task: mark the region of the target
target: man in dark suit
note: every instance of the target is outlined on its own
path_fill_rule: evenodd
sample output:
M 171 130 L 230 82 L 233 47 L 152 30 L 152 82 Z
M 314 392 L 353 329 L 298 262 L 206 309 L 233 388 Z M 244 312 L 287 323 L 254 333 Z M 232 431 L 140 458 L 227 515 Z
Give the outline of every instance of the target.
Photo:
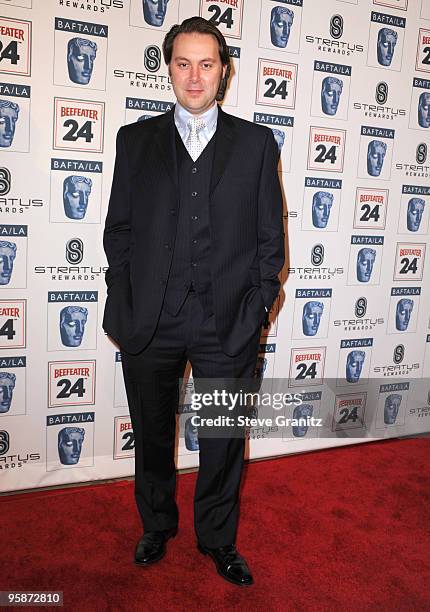
M 178 511 L 174 498 L 176 476 L 174 458 L 176 413 L 179 397 L 179 383 L 188 360 L 192 365 L 194 380 L 219 378 L 240 380 L 252 378 L 257 360 L 261 327 L 280 288 L 278 276 L 284 261 L 284 239 L 281 191 L 277 172 L 278 150 L 271 130 L 224 113 L 215 101 L 222 99 L 231 67 L 226 41 L 214 24 L 195 16 L 172 28 L 164 40 L 163 51 L 177 99 L 175 108 L 161 116 L 122 127 L 118 132 L 115 168 L 103 242 L 110 267 L 106 274 L 108 291 L 103 328 L 121 347 L 124 377 L 135 439 L 135 498 L 145 529 L 136 549 L 134 562 L 145 566 L 164 557 L 167 540 L 177 533 Z M 199 551 L 213 558 L 219 574 L 234 584 L 245 585 L 254 582 L 247 564 L 235 547 L 238 518 L 239 489 L 244 455 L 244 436 L 208 437 L 199 438 L 199 472 L 194 499 L 195 525 Z

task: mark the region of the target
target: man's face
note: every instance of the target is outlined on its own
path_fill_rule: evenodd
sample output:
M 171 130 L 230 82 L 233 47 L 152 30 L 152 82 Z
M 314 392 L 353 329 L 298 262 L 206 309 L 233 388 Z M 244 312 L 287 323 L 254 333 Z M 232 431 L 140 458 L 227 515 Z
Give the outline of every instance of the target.
M 422 92 L 419 99 L 418 112 L 418 121 L 420 126 L 424 128 L 430 128 L 430 93 Z
M 398 394 L 391 394 L 386 398 L 384 406 L 384 424 L 391 425 L 395 423 L 399 410 L 401 403 L 402 396 Z
M 295 407 L 293 411 L 293 419 L 301 419 L 299 418 L 305 419 L 308 417 L 312 417 L 313 413 L 313 406 L 309 404 L 302 404 Z M 292 426 L 292 432 L 295 437 L 304 437 L 308 430 L 308 425 L 304 424 L 302 425 Z
M 13 265 L 16 255 L 16 249 L 11 246 L 5 245 L 4 246 L 0 245 L 0 285 L 6 285 L 10 282 L 12 274 L 13 269 Z
M 383 66 L 390 66 L 393 56 L 395 48 L 397 42 L 397 38 L 396 33 L 389 30 L 383 27 L 379 32 L 378 37 L 377 47 L 377 51 L 378 63 Z
M 68 58 L 68 64 L 69 76 L 72 82 L 82 85 L 87 85 L 91 78 L 94 65 L 94 61 L 96 57 L 96 49 L 89 45 L 84 43 L 77 43 L 72 46 Z
M 271 16 L 270 31 L 272 44 L 277 47 L 284 48 L 287 46 L 294 17 L 294 15 L 292 11 L 277 6 L 272 9 Z
M 312 220 L 314 227 L 321 228 L 325 228 L 328 222 L 333 201 L 333 198 L 332 194 L 321 192 L 316 192 L 313 197 L 312 206 Z
M 346 363 L 346 381 L 352 383 L 357 382 L 360 378 L 365 357 L 364 351 L 351 351 L 348 355 Z
M 15 132 L 15 126 L 18 118 L 18 114 L 17 110 L 11 107 L 0 107 L 0 147 L 10 147 L 13 141 L 14 136 Z
M 82 181 L 78 181 L 72 182 L 68 176 L 64 181 L 63 200 L 64 208 L 66 216 L 71 219 L 83 219 L 85 216 L 88 204 L 89 197 L 91 193 L 91 186 L 89 183 Z
M 322 83 L 321 96 L 321 103 L 323 112 L 328 115 L 335 115 L 338 109 L 339 102 L 343 87 L 342 83 L 339 79 L 335 79 L 332 77 L 325 77 Z
M 375 141 L 370 141 L 368 146 L 367 161 L 367 170 L 369 175 L 375 177 L 380 175 L 383 165 L 386 152 L 386 146 L 383 145 L 386 144 L 381 142 Z
M 68 433 L 63 431 L 59 443 L 58 448 L 60 461 L 64 465 L 73 465 L 78 463 L 80 458 L 84 436 L 82 432 L 72 432 Z
M 160 27 L 163 25 L 167 9 L 167 5 L 170 0 L 143 0 L 143 11 L 145 22 L 153 26 Z
M 70 312 L 66 311 L 62 322 L 60 326 L 61 339 L 64 346 L 73 347 L 80 346 L 84 333 L 87 320 L 87 312 Z
M 408 201 L 407 216 L 407 227 L 409 231 L 418 231 L 421 223 L 424 210 L 425 206 L 425 200 L 418 198 L 413 198 Z
M 310 301 L 305 304 L 303 308 L 302 325 L 303 333 L 307 336 L 313 336 L 317 334 L 319 328 L 320 322 L 324 307 L 323 303 L 315 301 Z
M 221 64 L 217 39 L 213 35 L 196 33 L 186 34 L 181 33 L 174 40 L 172 57 L 169 67 L 173 88 L 178 101 L 186 110 L 195 115 L 201 115 L 213 105 L 217 95 L 221 80 L 225 76 L 226 67 Z
M 15 386 L 15 380 L 9 377 L 5 377 L 0 374 L 0 413 L 4 413 L 8 412 L 11 406 L 12 399 Z
M 360 249 L 357 256 L 357 280 L 360 282 L 369 282 L 372 272 L 376 256 L 376 251 L 373 249 Z
M 408 327 L 411 317 L 413 309 L 413 300 L 409 299 L 400 299 L 397 304 L 396 309 L 396 329 L 399 331 L 406 331 Z

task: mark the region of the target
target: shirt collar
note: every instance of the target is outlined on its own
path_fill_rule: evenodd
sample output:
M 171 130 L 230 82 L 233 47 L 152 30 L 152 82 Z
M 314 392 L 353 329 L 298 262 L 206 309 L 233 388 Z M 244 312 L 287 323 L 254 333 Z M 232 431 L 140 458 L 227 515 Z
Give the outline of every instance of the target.
M 175 109 L 174 113 L 175 121 L 177 127 L 183 130 L 188 130 L 187 125 L 188 120 L 195 116 L 188 111 L 177 101 L 175 105 Z M 213 106 L 200 116 L 198 117 L 205 121 L 207 131 L 210 131 L 216 127 L 218 116 L 218 105 L 215 100 Z

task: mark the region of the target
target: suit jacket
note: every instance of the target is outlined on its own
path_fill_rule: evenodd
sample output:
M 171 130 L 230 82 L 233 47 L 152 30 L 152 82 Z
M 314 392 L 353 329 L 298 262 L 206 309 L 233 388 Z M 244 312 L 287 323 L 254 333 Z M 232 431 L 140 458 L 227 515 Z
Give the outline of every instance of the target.
M 210 186 L 209 214 L 211 239 L 211 277 L 217 335 L 224 353 L 233 356 L 240 353 L 265 319 L 265 308 L 270 308 L 279 291 L 278 275 L 284 263 L 284 240 L 282 195 L 277 171 L 278 149 L 271 130 L 225 113 L 219 108 L 215 149 Z M 103 324 L 105 331 L 129 353 L 138 353 L 148 344 L 154 332 L 162 306 L 171 264 L 176 233 L 179 201 L 175 136 L 174 109 L 164 114 L 145 121 L 121 127 L 118 132 L 113 180 L 104 233 L 104 247 L 109 265 L 106 276 L 108 291 Z

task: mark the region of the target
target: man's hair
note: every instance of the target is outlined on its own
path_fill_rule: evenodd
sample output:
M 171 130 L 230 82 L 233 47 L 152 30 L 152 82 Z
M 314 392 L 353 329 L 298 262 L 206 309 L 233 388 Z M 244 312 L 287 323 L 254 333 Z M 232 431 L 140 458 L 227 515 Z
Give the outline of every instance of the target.
M 169 65 L 172 58 L 173 46 L 175 38 L 180 34 L 188 34 L 192 33 L 207 34 L 214 36 L 218 42 L 220 59 L 223 66 L 227 67 L 225 76 L 221 81 L 216 100 L 219 101 L 223 99 L 226 91 L 228 80 L 231 70 L 231 65 L 229 51 L 227 43 L 223 35 L 217 27 L 209 21 L 201 17 L 195 16 L 185 20 L 180 24 L 174 25 L 166 35 L 162 46 L 165 63 Z

